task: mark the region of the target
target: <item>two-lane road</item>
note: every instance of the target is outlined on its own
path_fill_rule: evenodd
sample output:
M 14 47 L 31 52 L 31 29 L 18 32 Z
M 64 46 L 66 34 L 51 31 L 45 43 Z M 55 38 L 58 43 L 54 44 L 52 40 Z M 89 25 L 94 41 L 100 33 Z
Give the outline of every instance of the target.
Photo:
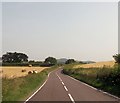
M 43 101 L 41 102 L 46 101 L 67 101 L 65 102 L 69 101 L 71 103 L 82 103 L 84 101 L 102 101 L 102 103 L 103 103 L 104 100 L 105 103 L 109 101 L 109 103 L 119 103 L 117 102 L 118 100 L 110 96 L 96 90 L 92 88 L 91 88 L 83 83 L 73 79 L 68 76 L 61 73 L 61 69 L 57 69 L 59 70 L 56 70 L 51 73 L 50 74 L 48 79 L 44 86 L 38 91 L 35 95 L 28 99 L 28 103 L 30 101 Z

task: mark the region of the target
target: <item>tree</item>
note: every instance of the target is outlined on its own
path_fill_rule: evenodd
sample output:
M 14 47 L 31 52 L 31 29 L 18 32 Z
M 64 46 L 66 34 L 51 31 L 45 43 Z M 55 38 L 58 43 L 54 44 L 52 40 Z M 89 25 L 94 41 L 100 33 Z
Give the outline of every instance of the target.
M 115 58 L 116 63 L 120 64 L 120 54 L 115 54 L 117 55 L 113 55 L 114 60 Z
M 30 60 L 29 63 L 35 63 L 35 61 L 34 60 Z
M 65 64 L 69 64 L 77 62 L 73 59 L 68 59 L 65 63 Z
M 57 64 L 57 62 L 56 58 L 52 57 L 49 57 L 45 59 L 44 63 L 48 65 L 53 65 Z
M 15 53 L 8 52 L 2 56 L 2 62 L 5 63 L 21 63 L 29 61 L 28 60 L 28 56 L 26 54 L 14 52 Z

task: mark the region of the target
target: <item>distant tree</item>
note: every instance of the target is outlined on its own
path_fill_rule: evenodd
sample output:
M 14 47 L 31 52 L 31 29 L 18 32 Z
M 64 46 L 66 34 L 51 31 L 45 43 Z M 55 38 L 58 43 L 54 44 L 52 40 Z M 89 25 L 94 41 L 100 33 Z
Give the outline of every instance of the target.
M 79 61 L 80 64 L 87 64 L 82 61 Z
M 48 65 L 53 65 L 57 64 L 57 62 L 56 58 L 52 57 L 49 57 L 45 59 L 44 63 Z
M 120 64 L 120 54 L 115 54 L 117 55 L 113 55 L 114 60 L 115 58 L 116 63 Z
M 37 61 L 31 60 L 27 63 L 29 63 L 29 65 L 36 66 L 40 66 L 44 63 L 41 61 Z
M 21 63 L 26 62 L 28 61 L 28 56 L 26 54 L 14 52 L 15 53 L 8 52 L 2 56 L 2 62 L 5 63 L 20 63 L 23 62 Z
M 77 62 L 73 59 L 68 59 L 65 63 L 65 64 L 69 64 Z
M 29 63 L 35 63 L 35 61 L 34 60 L 30 60 Z

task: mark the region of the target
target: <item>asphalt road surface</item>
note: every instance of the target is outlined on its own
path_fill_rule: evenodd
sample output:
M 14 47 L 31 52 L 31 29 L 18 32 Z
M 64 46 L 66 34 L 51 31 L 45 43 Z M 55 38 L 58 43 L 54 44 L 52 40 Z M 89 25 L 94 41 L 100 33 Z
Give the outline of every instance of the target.
M 67 103 L 67 102 L 72 103 L 84 103 L 86 100 L 86 103 L 88 102 L 93 103 L 118 103 L 118 99 L 116 99 L 108 95 L 103 93 L 88 86 L 83 83 L 73 79 L 68 76 L 61 73 L 61 69 L 57 69 L 59 70 L 56 70 L 50 73 L 49 77 L 48 77 L 47 81 L 43 87 L 33 96 L 30 98 L 29 98 L 28 102 L 31 101 L 41 101 L 43 102 L 48 101 L 46 102 L 50 101 L 54 101 L 56 103 L 60 101 L 62 102 L 63 101 Z

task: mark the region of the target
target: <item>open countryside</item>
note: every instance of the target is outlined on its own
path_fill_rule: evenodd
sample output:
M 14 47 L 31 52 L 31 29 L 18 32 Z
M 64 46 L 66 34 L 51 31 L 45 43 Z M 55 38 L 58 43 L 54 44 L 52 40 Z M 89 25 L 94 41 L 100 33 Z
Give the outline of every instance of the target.
M 118 10 L 118 2 L 2 2 L 2 39 L 1 43 L 3 48 L 1 48 L 0 61 L 0 77 L 1 81 L 0 102 L 6 103 L 18 103 L 16 102 L 25 103 L 65 103 L 120 103 L 120 54 L 118 51 L 118 13 L 120 10 Z
M 57 62 L 57 59 L 53 57 L 47 57 L 44 61 L 40 62 L 32 61 L 28 61 L 28 56 L 25 54 L 16 52 L 12 53 L 8 52 L 10 53 L 7 53 L 2 56 L 3 64 L 4 66 L 0 67 L 1 71 L 3 82 L 2 80 L 3 88 L 3 101 L 19 101 L 21 100 L 26 102 L 33 101 L 67 101 L 67 102 L 71 101 L 75 103 L 75 102 L 79 101 L 113 101 L 116 103 L 118 103 L 120 94 L 119 89 L 119 81 L 120 83 L 119 74 L 120 73 L 119 66 L 119 60 L 120 54 L 117 54 L 112 57 L 116 60 L 115 61 L 101 62 L 92 63 L 88 64 L 82 63 L 82 61 L 78 62 L 73 59 L 65 59 L 64 63 L 61 64 L 60 60 L 59 58 Z M 104 91 L 109 93 L 106 94 L 103 92 Z M 98 92 L 99 89 L 103 91 Z M 83 91 L 81 92 L 77 91 L 79 90 Z M 16 66 L 11 66 L 13 65 L 11 64 L 16 65 Z M 14 84 L 18 84 L 14 86 L 13 87 Z M 23 65 L 21 66 L 17 66 L 18 65 Z M 68 77 L 71 76 L 72 78 Z M 75 78 L 76 80 L 72 79 Z M 37 66 L 32 66 L 35 65 Z
M 107 61 L 105 62 L 100 62 L 87 64 L 77 65 L 74 66 L 74 68 L 80 68 L 78 67 L 89 68 L 94 68 L 95 67 L 100 68 L 105 66 L 106 67 L 113 67 L 115 65 L 115 61 Z
M 24 76 L 28 75 L 29 70 L 30 71 L 37 70 L 35 71 L 40 72 L 45 69 L 49 67 L 18 67 L 20 66 L 16 67 L 8 66 L 10 67 L 0 67 L 0 71 L 2 72 L 0 72 L 2 75 L 2 77 L 11 78 L 21 77 Z M 100 62 L 87 64 L 83 64 L 77 65 L 77 64 L 72 68 L 77 68 L 81 67 L 86 68 L 90 68 L 99 67 L 99 68 L 104 66 L 109 67 L 113 67 L 115 65 L 115 61 L 110 61 L 106 62 Z
M 11 67 L 0 67 L 1 72 L 2 74 L 2 78 L 15 78 L 25 76 L 29 74 L 28 72 L 31 71 L 35 71 L 40 72 L 45 69 L 49 67 L 13 67 L 9 66 Z

